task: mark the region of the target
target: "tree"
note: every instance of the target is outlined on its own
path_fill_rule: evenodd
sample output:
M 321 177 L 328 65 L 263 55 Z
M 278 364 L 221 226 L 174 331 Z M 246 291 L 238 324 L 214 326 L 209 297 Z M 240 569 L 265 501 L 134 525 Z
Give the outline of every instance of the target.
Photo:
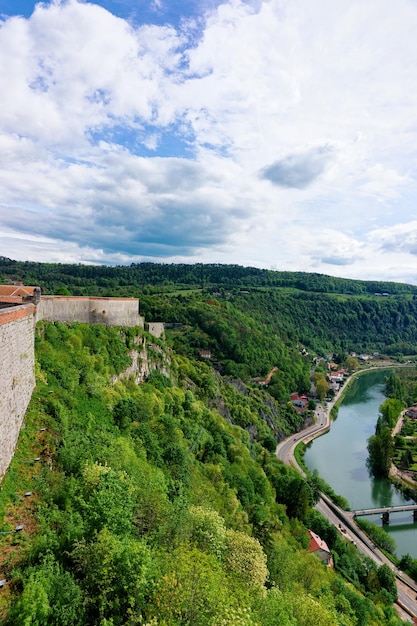
M 404 405 L 402 401 L 397 399 L 392 398 L 388 398 L 379 408 L 381 414 L 382 420 L 382 425 L 387 426 L 391 429 L 394 427 L 400 415 Z
M 349 371 L 347 372 L 352 373 L 358 370 L 359 366 L 359 360 L 355 357 L 349 356 L 345 361 L 345 368 Z
M 388 477 L 394 451 L 394 446 L 390 428 L 385 427 L 381 429 L 380 433 L 374 435 L 369 438 L 367 447 L 369 455 L 367 461 L 368 466 L 375 477 Z
M 287 515 L 291 518 L 297 518 L 302 521 L 306 518 L 314 501 L 313 491 L 309 484 L 305 481 L 303 477 L 294 470 L 286 470 L 273 476 L 272 481 L 276 491 L 276 501 L 286 505 Z
M 102 529 L 89 544 L 84 540 L 77 543 L 71 555 L 76 565 L 84 591 L 87 610 L 89 618 L 83 623 L 106 623 L 105 620 L 110 620 L 115 626 L 124 623 L 124 617 L 130 612 L 134 611 L 139 613 L 144 609 L 146 596 L 155 573 L 155 561 L 150 549 L 143 541 L 125 537 L 120 539 L 114 535 L 107 529 Z
M 400 465 L 401 469 L 405 470 L 409 470 L 408 469 L 413 462 L 413 455 L 410 449 L 408 448 L 402 452 L 400 461 Z
M 131 422 L 137 418 L 138 408 L 136 402 L 131 398 L 127 398 L 119 401 L 115 406 L 113 410 L 113 415 L 116 425 L 122 430 L 126 429 Z
M 404 400 L 406 395 L 406 387 L 404 381 L 400 377 L 397 372 L 391 372 L 387 377 L 385 383 L 385 393 L 388 398 L 394 398 L 400 400 Z
M 190 508 L 191 540 L 200 550 L 209 552 L 219 558 L 223 557 L 226 546 L 226 527 L 223 519 L 216 511 L 198 506 L 194 506 Z
M 316 394 L 320 401 L 324 400 L 330 387 L 330 386 L 325 376 L 322 372 L 317 372 L 317 371 L 313 374 L 312 379 L 316 389 Z
M 204 553 L 197 549 L 180 546 L 176 551 L 170 550 L 161 564 L 162 574 L 155 586 L 146 607 L 146 616 L 148 620 L 156 619 L 158 624 L 177 625 L 207 626 L 207 624 L 217 623 L 230 604 L 229 596 L 225 583 L 224 573 L 221 564 L 212 554 Z
M 227 548 L 224 559 L 226 567 L 229 571 L 236 575 L 238 579 L 250 586 L 258 588 L 263 588 L 268 577 L 267 559 L 261 545 L 258 540 L 242 532 L 228 529 L 226 533 L 226 540 Z
M 64 571 L 49 552 L 43 559 L 42 563 L 27 570 L 23 583 L 23 591 L 12 608 L 9 615 L 8 624 L 18 624 L 24 626 L 42 626 L 46 624 L 53 626 L 81 626 L 85 624 L 82 592 L 71 574 Z
M 326 397 L 330 387 L 329 383 L 323 378 L 324 379 L 319 379 L 316 384 L 316 392 L 318 397 L 320 401 L 323 401 Z
M 95 463 L 86 465 L 84 470 L 85 490 L 85 498 L 81 505 L 86 517 L 86 527 L 91 535 L 105 527 L 118 534 L 128 533 L 131 527 L 135 502 L 134 497 L 136 490 L 130 477 L 125 472 L 117 472 L 108 467 Z
M 387 564 L 384 564 L 379 567 L 377 571 L 378 579 L 382 589 L 386 589 L 392 598 L 392 602 L 395 602 L 397 599 L 397 588 L 395 574 Z

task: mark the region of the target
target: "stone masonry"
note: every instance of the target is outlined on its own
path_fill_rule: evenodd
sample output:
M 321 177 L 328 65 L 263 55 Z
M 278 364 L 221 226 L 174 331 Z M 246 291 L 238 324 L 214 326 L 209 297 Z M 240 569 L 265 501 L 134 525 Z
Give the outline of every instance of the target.
M 37 307 L 36 321 L 43 319 L 47 321 L 73 322 L 75 321 L 90 324 L 101 324 L 111 326 L 124 326 L 128 327 L 139 326 L 144 327 L 144 319 L 139 313 L 139 300 L 135 298 L 120 298 L 57 296 L 42 296 Z
M 0 310 L 0 451 L 0 482 L 3 477 L 13 456 L 23 419 L 35 385 L 34 364 L 34 317 L 36 309 L 32 303 Z

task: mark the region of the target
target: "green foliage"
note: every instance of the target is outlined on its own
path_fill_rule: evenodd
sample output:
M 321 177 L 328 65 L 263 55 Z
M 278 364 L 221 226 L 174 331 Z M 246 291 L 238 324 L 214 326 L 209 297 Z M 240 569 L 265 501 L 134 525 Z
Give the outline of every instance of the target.
M 385 383 L 385 393 L 388 398 L 394 398 L 398 400 L 404 400 L 406 395 L 406 384 L 404 380 L 399 372 L 393 371 L 387 377 Z
M 314 494 L 312 489 L 308 483 L 303 479 L 299 473 L 294 470 L 283 466 L 274 469 L 271 474 L 270 479 L 275 488 L 277 501 L 286 505 L 286 509 L 287 513 L 290 518 L 297 518 L 301 520 L 305 520 L 314 502 Z
M 26 626 L 76 626 L 85 624 L 85 614 L 83 602 L 82 590 L 68 571 L 64 571 L 62 566 L 54 560 L 51 554 L 46 554 L 38 567 L 29 567 L 24 574 L 22 580 L 24 586 L 22 593 L 10 612 L 6 624 Z
M 382 549 L 392 554 L 396 553 L 395 552 L 396 546 L 395 541 L 385 530 L 366 520 L 358 518 L 357 521 L 358 524 L 366 533 L 372 540 L 372 541 Z
M 403 403 L 401 400 L 393 398 L 388 398 L 380 407 L 381 418 L 379 428 L 387 427 L 391 429 L 395 426 L 403 408 Z
M 330 388 L 330 386 L 323 373 L 317 372 L 313 376 L 313 381 L 315 385 L 316 391 L 317 396 L 321 402 L 325 399 Z
M 409 554 L 404 554 L 399 563 L 399 568 L 408 574 L 412 578 L 417 581 L 417 559 L 412 558 Z
M 369 438 L 367 447 L 369 455 L 367 461 L 368 466 L 375 477 L 387 478 L 388 477 L 394 452 L 394 443 L 391 435 L 391 431 L 389 427 L 384 427 L 379 430 L 377 426 L 377 433 Z
M 226 531 L 226 540 L 225 563 L 227 571 L 233 573 L 238 579 L 248 586 L 260 589 L 264 587 L 268 576 L 267 559 L 260 543 L 254 538 L 247 535 L 247 534 L 230 529 Z
M 379 584 L 380 584 L 381 588 L 386 590 L 390 594 L 392 602 L 397 600 L 397 589 L 395 575 L 391 568 L 386 564 L 384 564 L 379 567 L 377 572 Z
M 171 625 L 190 624 L 197 626 L 205 626 L 217 623 L 231 603 L 227 593 L 222 566 L 213 555 L 199 551 L 195 548 L 188 548 L 183 546 L 163 556 L 161 564 L 161 575 L 154 587 L 146 609 L 148 619 L 156 618 L 156 623 Z
M 116 472 L 112 468 L 96 464 L 86 466 L 83 475 L 84 480 L 83 493 L 79 500 L 82 510 L 88 537 L 105 528 L 119 535 L 127 534 L 131 528 L 136 489 L 129 475 L 124 472 Z
M 358 370 L 359 366 L 359 360 L 355 357 L 349 356 L 351 357 L 346 358 L 345 363 L 345 367 L 349 373 L 352 373 Z
M 26 478 L 37 497 L 33 499 L 33 531 L 11 565 L 4 564 L 6 577 L 12 580 L 7 625 L 27 624 L 158 625 L 244 626 L 311 623 L 384 624 L 385 615 L 306 552 L 308 538 L 305 525 L 310 518 L 315 495 L 314 486 L 275 459 L 275 441 L 301 424 L 300 418 L 286 402 L 282 405 L 266 392 L 248 383 L 221 378 L 207 363 L 169 352 L 174 379 L 157 372 L 141 385 L 114 377 L 130 364 L 129 350 L 135 339 L 129 331 L 74 325 L 41 323 L 36 338 L 37 384 L 22 436 L 40 422 L 48 428 L 42 444 L 41 460 Z M 279 341 L 283 364 L 279 376 L 288 396 L 295 380 L 301 381 L 306 368 L 300 356 L 289 369 L 285 364 L 288 354 Z M 360 574 L 352 555 L 340 554 L 339 565 L 359 586 Z M 13 464 L 10 473 L 20 492 L 23 484 Z M 378 581 L 380 594 L 389 589 L 389 581 Z M 8 504 L 17 508 L 21 500 L 13 499 Z M 249 365 L 245 354 L 240 364 Z M 1 497 L 13 492 L 8 487 Z M 209 304 L 218 311 L 223 306 Z M 226 312 L 234 316 L 234 307 Z
M 101 623 L 105 620 L 111 620 L 115 624 L 123 624 L 127 615 L 140 612 L 144 609 L 147 592 L 151 585 L 155 570 L 152 552 L 145 542 L 126 537 L 120 538 L 113 534 L 105 527 L 89 542 L 83 540 L 75 544 L 71 555 L 83 589 L 87 616 L 87 623 Z
M 219 559 L 223 558 L 226 548 L 226 527 L 223 519 L 216 511 L 196 506 L 194 506 L 189 509 L 191 529 L 190 534 L 190 539 L 200 550 L 209 552 L 213 554 Z
M 73 287 L 72 291 L 79 295 L 84 292 L 95 295 L 106 295 L 115 290 L 121 295 L 130 295 L 129 289 L 137 289 L 137 285 L 147 286 L 147 293 L 155 290 L 169 292 L 175 289 L 210 287 L 216 285 L 221 291 L 238 289 L 274 287 L 308 292 L 345 294 L 356 296 L 372 295 L 376 292 L 397 295 L 417 293 L 417 289 L 412 285 L 390 282 L 353 280 L 328 276 L 316 273 L 294 272 L 280 272 L 236 265 L 208 264 L 160 264 L 147 262 L 115 267 L 100 265 L 91 266 L 76 264 L 53 264 L 15 261 L 2 256 L 0 260 L 0 272 L 4 276 L 23 281 L 27 284 L 39 284 L 46 293 L 55 293 L 58 288 L 64 285 Z

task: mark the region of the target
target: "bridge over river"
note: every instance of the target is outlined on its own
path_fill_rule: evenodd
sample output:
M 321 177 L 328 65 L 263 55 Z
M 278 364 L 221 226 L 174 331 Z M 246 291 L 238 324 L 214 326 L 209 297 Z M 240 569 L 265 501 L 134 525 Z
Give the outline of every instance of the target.
M 404 504 L 404 505 L 385 507 L 373 508 L 357 510 L 352 511 L 353 517 L 365 516 L 374 515 L 380 514 L 382 518 L 383 524 L 389 524 L 389 518 L 390 514 L 398 512 L 405 512 L 409 511 L 413 513 L 412 519 L 413 523 L 417 521 L 417 504 L 410 505 Z

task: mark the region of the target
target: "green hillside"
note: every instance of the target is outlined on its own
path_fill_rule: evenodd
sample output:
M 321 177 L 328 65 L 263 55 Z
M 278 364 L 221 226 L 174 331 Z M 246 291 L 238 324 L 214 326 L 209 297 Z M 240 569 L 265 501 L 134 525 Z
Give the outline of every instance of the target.
M 127 266 L 116 266 L 23 262 L 0 257 L 0 280 L 10 278 L 22 280 L 27 284 L 37 284 L 47 293 L 55 293 L 58 287 L 65 284 L 74 290 L 74 295 L 79 295 L 84 289 L 88 290 L 87 295 L 103 294 L 106 289 L 121 291 L 144 287 L 168 290 L 173 287 L 194 288 L 211 288 L 216 286 L 229 289 L 264 288 L 284 288 L 321 293 L 335 293 L 355 295 L 373 295 L 377 293 L 387 293 L 391 295 L 410 294 L 417 294 L 417 286 L 391 282 L 351 280 L 314 273 L 300 272 L 276 271 L 236 265 L 212 264 L 167 264 L 146 262 Z
M 301 426 L 295 413 L 265 392 L 221 376 L 207 364 L 165 349 L 164 344 L 148 337 L 148 352 L 152 365 L 169 364 L 169 377 L 155 369 L 142 385 L 119 376 L 130 362 L 129 354 L 144 333 L 139 329 L 120 329 L 78 324 L 40 323 L 36 333 L 37 382 L 13 462 L 0 492 L 1 533 L 11 532 L 17 523 L 24 524 L 24 532 L 1 534 L 0 577 L 9 581 L 0 594 L 0 617 L 5 625 L 170 625 L 233 626 L 400 624 L 391 605 L 396 593 L 393 580 L 344 541 L 312 508 L 317 492 L 314 482 L 309 484 L 275 458 L 275 438 Z M 326 539 L 334 557 L 335 570 L 326 568 L 315 556 L 307 553 L 309 527 Z
M 341 363 L 351 350 L 390 353 L 399 358 L 417 354 L 416 287 L 401 284 L 352 281 L 314 274 L 280 272 L 219 265 L 161 265 L 149 263 L 119 267 L 24 263 L 1 258 L 0 281 L 17 280 L 40 286 L 44 293 L 138 297 L 145 320 L 166 322 L 165 340 L 157 340 L 142 330 L 41 322 L 36 329 L 36 387 L 19 440 L 18 449 L 0 490 L 0 578 L 7 581 L 0 594 L 0 620 L 8 626 L 37 625 L 164 626 L 280 626 L 400 624 L 392 605 L 397 596 L 392 572 L 366 559 L 313 509 L 321 483 L 315 475 L 307 482 L 275 457 L 276 442 L 312 423 L 312 412 L 297 413 L 289 400 L 291 392 L 308 392 L 313 361 L 329 352 Z M 122 374 L 145 339 L 150 372 L 140 385 Z M 334 569 L 328 569 L 308 550 L 308 528 L 319 534 L 331 549 Z M 264 390 L 253 379 L 272 376 Z M 18 533 L 12 530 L 22 523 L 25 531 Z
M 18 279 L 26 284 L 38 284 L 44 293 L 59 293 L 76 295 L 129 296 L 140 297 L 142 311 L 147 319 L 191 325 L 184 341 L 194 347 L 214 346 L 220 359 L 242 365 L 235 373 L 244 374 L 246 362 L 250 361 L 252 370 L 245 375 L 260 375 L 274 365 L 282 343 L 293 351 L 299 345 L 320 354 L 333 351 L 345 356 L 349 351 L 366 352 L 377 351 L 395 355 L 417 355 L 417 286 L 385 282 L 351 280 L 300 272 L 283 272 L 216 264 L 175 265 L 148 263 L 115 267 L 35 263 L 14 261 L 0 257 L 0 283 Z M 253 345 L 250 355 L 242 355 L 240 330 L 255 337 L 251 343 L 258 345 L 258 355 Z M 228 327 L 233 320 L 234 328 Z

